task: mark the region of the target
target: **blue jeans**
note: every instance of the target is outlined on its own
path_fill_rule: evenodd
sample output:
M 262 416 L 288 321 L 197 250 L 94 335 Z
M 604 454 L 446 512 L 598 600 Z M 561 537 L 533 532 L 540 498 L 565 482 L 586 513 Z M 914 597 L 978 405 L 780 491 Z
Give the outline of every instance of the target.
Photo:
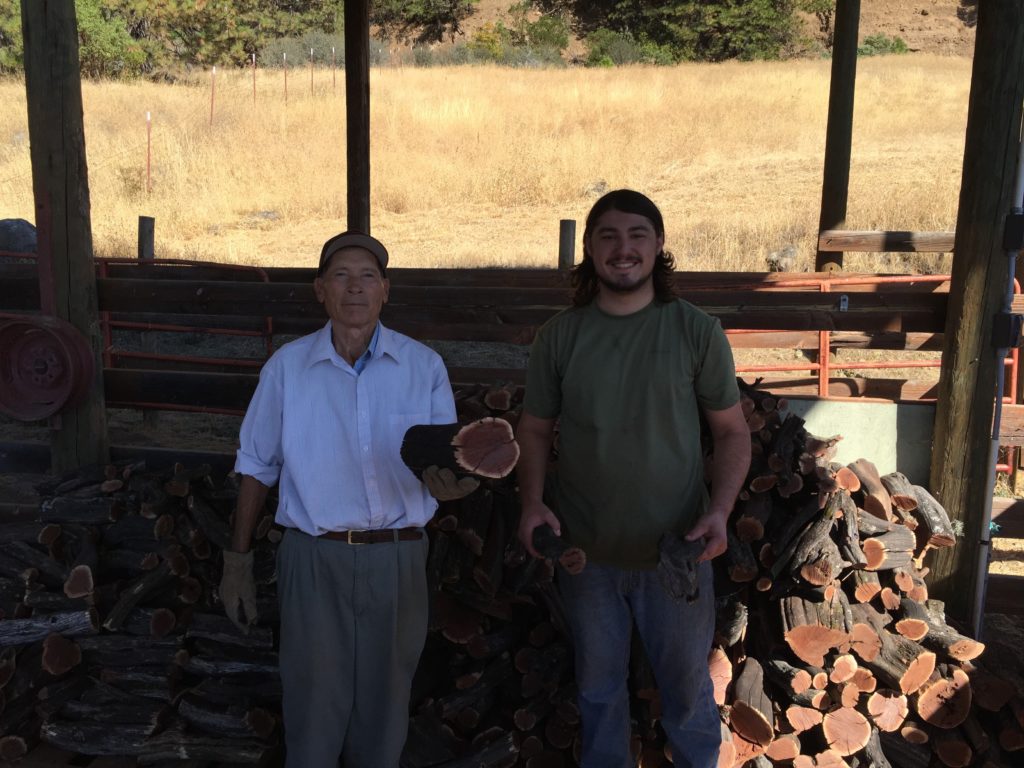
M 581 768 L 628 768 L 636 764 L 630 754 L 630 718 L 627 682 L 633 620 L 649 657 L 662 700 L 661 724 L 671 746 L 675 768 L 715 768 L 721 738 L 720 722 L 708 669 L 708 658 L 714 631 L 714 601 L 711 564 L 700 564 L 700 596 L 693 604 L 667 594 L 654 570 L 627 570 L 589 563 L 576 577 L 559 571 L 559 586 L 573 635 L 582 730 Z

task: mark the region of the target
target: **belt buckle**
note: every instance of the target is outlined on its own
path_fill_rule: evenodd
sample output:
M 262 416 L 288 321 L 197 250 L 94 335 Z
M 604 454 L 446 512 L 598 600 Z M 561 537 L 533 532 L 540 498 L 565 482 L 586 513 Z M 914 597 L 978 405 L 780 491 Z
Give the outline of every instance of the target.
M 353 541 L 352 536 L 353 533 L 359 534 L 365 532 L 364 530 L 348 530 L 346 533 L 347 543 L 354 546 L 359 545 L 363 545 L 367 543 L 365 542 Z

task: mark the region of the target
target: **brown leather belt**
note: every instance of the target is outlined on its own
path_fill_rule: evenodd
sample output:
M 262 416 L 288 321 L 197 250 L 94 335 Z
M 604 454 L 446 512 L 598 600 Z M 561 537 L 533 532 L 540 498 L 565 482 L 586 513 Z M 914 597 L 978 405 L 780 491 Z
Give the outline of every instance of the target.
M 322 533 L 319 537 L 331 540 L 342 541 L 355 545 L 405 541 L 422 540 L 424 531 L 419 528 L 409 527 L 398 529 L 356 530 L 342 531 L 330 531 Z

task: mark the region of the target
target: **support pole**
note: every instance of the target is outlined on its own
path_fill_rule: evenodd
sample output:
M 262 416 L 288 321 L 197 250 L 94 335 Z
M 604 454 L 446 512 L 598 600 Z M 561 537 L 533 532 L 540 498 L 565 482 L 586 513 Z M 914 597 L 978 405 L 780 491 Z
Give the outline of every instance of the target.
M 575 249 L 576 221 L 572 219 L 560 219 L 559 238 L 558 270 L 568 270 L 572 269 L 575 259 Z
M 344 12 L 347 148 L 347 220 L 349 229 L 370 233 L 370 117 L 369 82 L 369 0 L 346 0 Z
M 836 4 L 831 73 L 819 228 L 819 232 L 844 228 L 846 220 L 851 156 L 860 0 L 837 0 Z M 824 252 L 818 248 L 816 255 L 816 271 L 823 272 L 842 271 L 843 252 Z
M 1024 100 L 1024 8 L 1018 0 L 992 0 L 979 5 L 965 150 L 954 252 L 949 308 L 944 337 L 943 367 L 939 387 L 931 468 L 931 489 L 954 521 L 963 523 L 964 533 L 956 547 L 938 550 L 931 562 L 930 580 L 933 594 L 945 600 L 947 614 L 966 623 L 975 609 L 980 553 L 979 542 L 989 537 L 984 530 L 986 501 L 993 491 L 988 461 L 997 377 L 1004 373 L 996 362 L 993 341 L 993 317 L 1000 310 L 1009 272 L 1003 241 L 1006 216 L 1013 207 L 1015 174 Z
M 84 402 L 57 415 L 60 424 L 51 435 L 51 466 L 57 473 L 108 460 L 108 443 L 103 384 L 102 347 L 94 267 L 79 65 L 77 26 L 74 0 L 22 0 L 21 8 L 24 43 L 24 58 L 36 223 L 39 233 L 39 269 L 53 272 L 40 275 L 41 285 L 52 279 L 52 310 L 56 316 L 71 323 L 87 339 L 94 355 L 94 376 Z M 44 308 L 50 299 L 43 297 Z

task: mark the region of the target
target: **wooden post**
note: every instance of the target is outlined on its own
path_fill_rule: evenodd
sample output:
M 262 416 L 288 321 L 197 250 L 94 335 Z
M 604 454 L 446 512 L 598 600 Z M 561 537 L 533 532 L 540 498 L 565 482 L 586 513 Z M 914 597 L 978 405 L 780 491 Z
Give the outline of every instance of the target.
M 572 269 L 575 259 L 575 247 L 576 221 L 571 219 L 560 219 L 559 242 L 558 270 L 567 270 Z
M 996 377 L 1003 374 L 992 341 L 993 317 L 1000 309 L 1008 278 L 1008 261 L 1003 245 L 1005 219 L 1014 204 L 1013 193 L 1024 98 L 1024 8 L 1018 0 L 993 0 L 979 5 L 977 29 L 950 295 L 936 415 L 931 470 L 931 489 L 953 520 L 963 521 L 964 533 L 957 546 L 935 552 L 930 578 L 934 595 L 945 600 L 947 613 L 961 620 L 969 620 L 974 609 L 979 558 L 988 555 L 979 551 L 979 541 L 989 533 L 981 530 L 986 498 L 994 491 L 988 463 Z
M 51 440 L 51 464 L 54 472 L 62 472 L 92 463 L 107 461 L 108 445 L 103 385 L 102 347 L 93 257 L 76 20 L 74 0 L 22 0 L 21 8 L 24 43 L 24 58 L 36 223 L 40 233 L 39 244 L 40 268 L 51 265 L 55 315 L 77 327 L 93 349 L 95 369 L 91 389 L 80 406 L 63 411 Z
M 860 0 L 837 0 L 836 7 L 823 177 L 819 231 L 844 228 L 846 220 L 852 139 Z M 816 271 L 841 271 L 843 262 L 843 252 L 823 252 L 819 247 L 816 254 Z
M 155 218 L 147 216 L 139 216 L 138 223 L 137 254 L 138 261 L 152 261 L 155 257 Z M 159 411 L 149 409 L 145 409 L 142 413 L 144 427 L 149 430 L 156 429 L 159 425 Z M 143 331 L 143 349 L 148 352 L 154 351 L 153 339 Z
M 347 220 L 349 229 L 370 233 L 370 116 L 369 73 L 369 0 L 346 0 L 344 12 L 345 32 L 346 115 L 347 135 Z

